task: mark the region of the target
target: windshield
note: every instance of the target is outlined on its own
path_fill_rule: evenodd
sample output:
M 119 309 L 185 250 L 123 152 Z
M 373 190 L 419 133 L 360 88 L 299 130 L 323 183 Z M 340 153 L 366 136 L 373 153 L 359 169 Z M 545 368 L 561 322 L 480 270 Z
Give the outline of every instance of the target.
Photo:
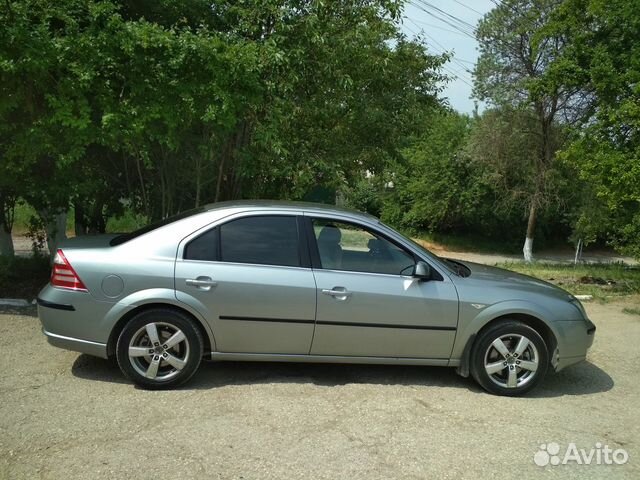
M 206 209 L 203 207 L 199 207 L 179 213 L 175 215 L 156 222 L 152 223 L 132 232 L 119 234 L 109 242 L 110 246 L 115 246 L 120 245 L 140 236 L 150 232 L 158 228 L 165 226 L 174 222 L 202 212 Z
M 383 226 L 401 236 L 410 242 L 410 243 L 427 256 L 435 261 L 441 265 L 450 272 L 457 275 L 460 275 L 459 268 L 456 263 L 450 260 L 442 258 L 438 256 L 421 245 L 408 236 L 401 234 L 394 229 L 383 223 L 378 222 Z

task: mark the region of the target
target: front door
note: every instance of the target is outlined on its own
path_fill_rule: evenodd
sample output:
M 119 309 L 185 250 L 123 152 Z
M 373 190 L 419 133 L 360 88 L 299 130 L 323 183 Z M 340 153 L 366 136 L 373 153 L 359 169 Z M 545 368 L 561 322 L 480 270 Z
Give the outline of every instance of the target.
M 414 255 L 368 227 L 318 218 L 311 221 L 320 264 L 314 271 L 317 287 L 317 302 L 316 325 L 311 354 L 321 355 L 389 357 L 449 359 L 456 332 L 458 313 L 458 299 L 456 290 L 450 279 L 439 275 L 432 280 L 422 281 L 410 276 L 416 261 Z
M 307 247 L 299 239 L 297 217 L 292 215 L 253 215 L 230 220 L 188 241 L 176 263 L 175 280 L 177 298 L 199 310 L 212 325 L 217 351 L 241 353 L 308 354 L 313 334 L 315 314 L 315 281 L 308 263 Z

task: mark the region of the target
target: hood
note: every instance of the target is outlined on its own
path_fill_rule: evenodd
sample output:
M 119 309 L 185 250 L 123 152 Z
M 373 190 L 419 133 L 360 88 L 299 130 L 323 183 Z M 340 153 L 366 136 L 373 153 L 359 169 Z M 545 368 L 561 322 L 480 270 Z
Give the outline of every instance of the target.
M 476 283 L 480 283 L 500 288 L 508 289 L 511 291 L 520 291 L 526 293 L 535 293 L 552 296 L 564 299 L 568 299 L 571 295 L 561 288 L 550 283 L 533 277 L 496 267 L 464 261 L 456 260 L 467 266 L 471 271 L 470 276 L 464 279 Z

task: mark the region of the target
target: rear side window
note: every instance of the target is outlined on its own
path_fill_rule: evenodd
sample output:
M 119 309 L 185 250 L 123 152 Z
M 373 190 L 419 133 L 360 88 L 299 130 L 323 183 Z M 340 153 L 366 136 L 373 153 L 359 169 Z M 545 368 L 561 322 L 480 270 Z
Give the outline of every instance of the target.
M 226 262 L 247 263 L 288 266 L 300 266 L 299 244 L 296 218 L 292 216 L 259 216 L 238 219 L 222 225 L 220 229 L 221 251 L 221 260 Z
M 293 216 L 252 216 L 231 221 L 204 233 L 189 243 L 185 248 L 184 258 L 194 260 L 222 261 L 224 262 L 258 264 L 297 267 L 301 265 L 298 236 L 297 219 Z

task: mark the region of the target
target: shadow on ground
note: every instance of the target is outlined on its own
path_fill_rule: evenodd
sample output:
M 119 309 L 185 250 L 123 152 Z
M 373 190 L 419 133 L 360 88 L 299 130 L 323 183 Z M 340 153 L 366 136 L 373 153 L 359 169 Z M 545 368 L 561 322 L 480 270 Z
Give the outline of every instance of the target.
M 337 386 L 351 384 L 396 385 L 409 385 L 413 386 L 462 388 L 475 393 L 484 393 L 471 378 L 463 378 L 457 375 L 453 368 L 409 366 L 285 363 L 253 362 L 211 362 L 205 361 L 194 377 L 182 388 L 186 390 L 201 389 L 208 389 L 230 385 L 284 383 L 311 383 L 321 386 Z M 531 398 L 545 398 L 569 395 L 584 395 L 605 392 L 612 389 L 614 385 L 613 379 L 604 371 L 590 362 L 583 362 L 558 373 L 550 372 L 544 382 L 527 396 Z M 79 378 L 95 381 L 118 383 L 130 383 L 121 373 L 115 361 L 98 358 L 80 354 L 72 366 L 72 374 Z
M 37 308 L 35 305 L 26 307 L 17 307 L 4 305 L 0 305 L 0 314 L 5 315 L 19 315 L 33 317 L 37 317 Z

